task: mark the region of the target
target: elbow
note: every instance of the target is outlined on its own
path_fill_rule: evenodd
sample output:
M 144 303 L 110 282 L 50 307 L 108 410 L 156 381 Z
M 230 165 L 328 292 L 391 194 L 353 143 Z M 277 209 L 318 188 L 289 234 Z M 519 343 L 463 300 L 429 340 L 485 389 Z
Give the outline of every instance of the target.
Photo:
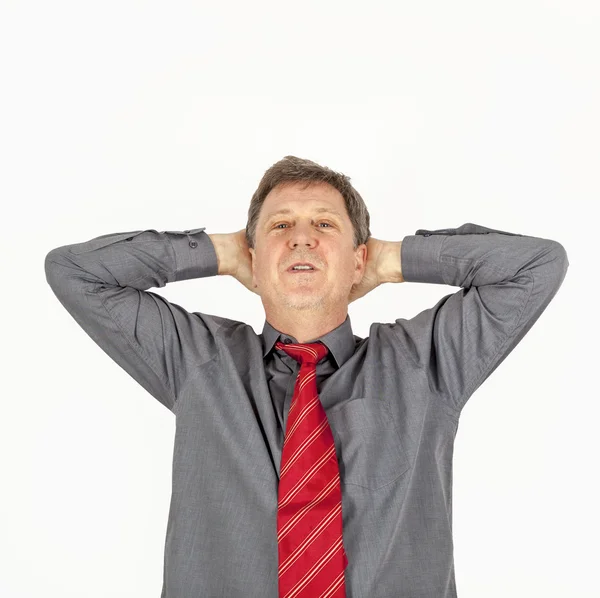
M 57 289 L 60 285 L 60 273 L 63 269 L 61 266 L 61 259 L 62 252 L 60 247 L 53 249 L 46 254 L 44 262 L 45 277 L 47 282 L 52 289 Z
M 570 264 L 569 263 L 568 255 L 566 250 L 562 244 L 556 241 L 552 241 L 551 244 L 552 251 L 551 252 L 552 258 L 551 262 L 554 281 L 554 285 L 557 291 L 562 284 Z

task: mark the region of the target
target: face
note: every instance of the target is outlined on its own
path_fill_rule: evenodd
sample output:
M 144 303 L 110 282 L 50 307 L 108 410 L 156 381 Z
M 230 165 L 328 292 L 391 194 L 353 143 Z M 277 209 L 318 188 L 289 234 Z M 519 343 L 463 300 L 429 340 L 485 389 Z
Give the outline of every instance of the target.
M 353 249 L 353 228 L 342 196 L 332 185 L 318 182 L 303 190 L 304 183 L 278 186 L 268 194 L 262 206 L 256 229 L 255 248 L 251 248 L 253 282 L 269 315 L 269 310 L 308 310 L 316 312 L 347 309 L 351 287 L 362 279 L 366 257 L 366 244 Z M 315 271 L 290 272 L 288 267 L 297 262 L 309 262 L 315 266 Z M 288 213 L 275 213 L 287 209 Z

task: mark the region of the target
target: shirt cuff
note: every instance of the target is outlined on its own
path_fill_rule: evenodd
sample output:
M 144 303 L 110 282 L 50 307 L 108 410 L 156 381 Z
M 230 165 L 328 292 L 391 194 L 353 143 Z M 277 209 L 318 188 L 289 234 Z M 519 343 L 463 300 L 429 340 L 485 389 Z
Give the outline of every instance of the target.
M 447 236 L 443 234 L 437 234 L 425 233 L 405 236 L 402 242 L 401 249 L 401 264 L 402 276 L 405 282 L 420 282 L 427 283 L 446 284 L 443 278 L 443 274 L 440 264 L 440 259 L 442 248 Z
M 181 231 L 165 231 L 174 250 L 176 267 L 174 280 L 178 281 L 218 275 L 218 261 L 216 251 L 210 237 L 205 232 L 205 227 Z

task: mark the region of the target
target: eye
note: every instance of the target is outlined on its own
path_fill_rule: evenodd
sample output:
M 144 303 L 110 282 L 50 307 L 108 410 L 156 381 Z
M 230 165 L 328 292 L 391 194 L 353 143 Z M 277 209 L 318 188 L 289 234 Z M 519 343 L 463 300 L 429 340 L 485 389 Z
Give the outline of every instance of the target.
M 327 224 L 329 228 L 330 227 L 332 226 L 329 222 L 323 221 L 322 221 L 318 223 L 321 224 Z M 276 227 L 273 228 L 278 228 L 278 227 L 283 225 L 287 225 L 287 223 L 280 223 L 274 226 Z

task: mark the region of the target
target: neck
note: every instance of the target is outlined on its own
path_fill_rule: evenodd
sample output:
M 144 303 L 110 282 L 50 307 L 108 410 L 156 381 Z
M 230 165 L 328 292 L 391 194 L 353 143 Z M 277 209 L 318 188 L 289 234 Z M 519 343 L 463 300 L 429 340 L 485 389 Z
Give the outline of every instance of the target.
M 297 343 L 309 343 L 326 334 L 343 324 L 347 316 L 347 305 L 345 310 L 339 310 L 333 313 L 316 313 L 308 311 L 299 311 L 283 313 L 269 312 L 266 318 L 270 325 L 277 330 L 296 339 Z

